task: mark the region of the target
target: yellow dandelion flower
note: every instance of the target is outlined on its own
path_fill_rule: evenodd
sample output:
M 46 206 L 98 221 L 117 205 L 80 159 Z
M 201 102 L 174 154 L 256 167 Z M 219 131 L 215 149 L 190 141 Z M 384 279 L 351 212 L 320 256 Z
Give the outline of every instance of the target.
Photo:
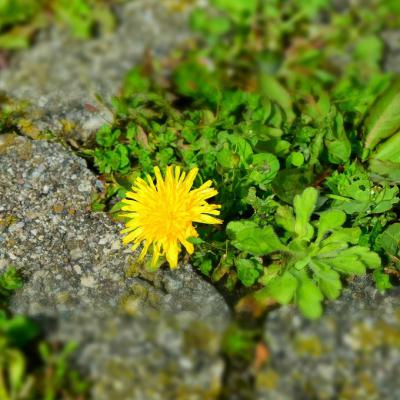
M 127 235 L 122 239 L 124 244 L 133 242 L 133 251 L 143 242 L 143 248 L 138 260 L 143 259 L 152 245 L 152 266 L 156 265 L 160 256 L 165 256 L 171 268 L 176 268 L 182 244 L 190 255 L 194 250 L 193 244 L 188 241 L 188 237 L 197 237 L 198 233 L 192 223 L 221 224 L 221 220 L 212 215 L 220 215 L 220 205 L 208 204 L 206 200 L 216 195 L 217 191 L 211 187 L 212 183 L 210 180 L 206 182 L 197 189 L 191 190 L 193 183 L 198 172 L 198 168 L 194 168 L 186 175 L 179 166 L 174 167 L 168 166 L 164 180 L 158 167 L 153 168 L 156 178 L 156 185 L 148 174 L 147 181 L 137 177 L 131 191 L 127 192 L 122 210 L 127 212 L 122 215 L 127 218 L 126 227 L 120 232 Z

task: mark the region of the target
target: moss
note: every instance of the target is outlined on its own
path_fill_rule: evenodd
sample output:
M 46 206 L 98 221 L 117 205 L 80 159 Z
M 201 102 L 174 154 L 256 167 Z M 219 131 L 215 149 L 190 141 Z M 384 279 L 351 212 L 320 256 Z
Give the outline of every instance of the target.
M 370 325 L 363 322 L 356 324 L 353 328 L 351 332 L 352 339 L 359 345 L 359 350 L 363 352 L 371 352 L 380 347 L 393 347 L 400 348 L 400 330 L 398 326 L 394 326 L 382 320 L 377 320 L 374 324 Z
M 0 228 L 7 228 L 13 224 L 17 223 L 18 221 L 17 217 L 13 215 L 9 214 L 6 214 L 5 217 L 0 217 Z
M 41 136 L 41 131 L 37 128 L 31 120 L 22 118 L 18 120 L 18 129 L 19 127 L 21 133 L 30 138 L 36 140 L 40 139 L 45 138 L 42 134 Z
M 297 336 L 294 342 L 294 347 L 297 353 L 303 355 L 315 357 L 320 357 L 329 350 L 322 344 L 320 339 L 316 336 Z
M 32 146 L 31 142 L 27 141 L 25 141 L 19 145 L 16 149 L 18 156 L 23 160 L 28 160 L 31 158 L 32 154 Z
M 8 134 L 4 134 L 0 135 L 0 154 L 4 154 L 8 147 L 14 144 L 17 137 L 18 136 L 14 133 L 10 133 Z
M 141 299 L 137 298 L 133 296 L 126 296 L 121 299 L 120 306 L 122 312 L 127 314 L 133 316 L 138 314 L 141 308 L 140 307 L 142 303 Z
M 213 331 L 207 326 L 200 322 L 192 322 L 185 334 L 184 338 L 185 342 L 185 349 L 189 352 L 194 348 L 208 353 L 212 353 L 218 351 L 220 347 L 221 338 Z
M 273 390 L 277 388 L 279 381 L 280 378 L 278 373 L 272 369 L 271 368 L 264 371 L 262 371 L 257 374 L 256 379 L 256 385 L 258 389 L 271 390 Z
M 57 296 L 56 302 L 59 304 L 67 304 L 71 297 L 69 293 L 67 292 L 60 292 L 62 293 L 58 293 Z
M 53 206 L 53 211 L 58 214 L 58 213 L 62 213 L 64 211 L 64 207 L 62 203 L 55 203 Z
M 379 396 L 378 391 L 373 381 L 371 376 L 364 373 L 360 373 L 353 382 L 345 382 L 339 396 L 340 400 L 366 400 L 364 399 L 373 400 L 378 400 Z
M 64 135 L 68 135 L 72 133 L 76 130 L 76 124 L 73 122 L 69 120 L 65 119 L 61 119 L 59 122 L 61 123 L 62 129 L 61 134 Z

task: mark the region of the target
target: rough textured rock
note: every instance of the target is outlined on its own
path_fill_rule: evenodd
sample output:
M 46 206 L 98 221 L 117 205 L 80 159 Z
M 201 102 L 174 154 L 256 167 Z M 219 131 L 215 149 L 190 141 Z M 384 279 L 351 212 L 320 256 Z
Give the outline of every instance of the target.
M 400 73 L 400 30 L 388 30 L 382 33 L 382 37 L 386 46 L 385 69 L 390 72 Z
M 312 322 L 303 318 L 291 307 L 283 307 L 271 313 L 265 324 L 265 337 L 271 353 L 270 362 L 257 376 L 258 400 L 306 400 L 310 399 L 321 400 L 391 400 L 400 398 L 400 386 L 398 378 L 400 371 L 400 288 L 396 288 L 384 295 L 377 292 L 369 278 L 360 278 L 351 283 L 338 300 L 327 305 L 325 314 L 320 320 Z
M 186 264 L 176 271 L 162 270 L 155 274 L 145 273 L 127 274 L 135 257 L 128 248 L 122 248 L 118 232 L 120 227 L 105 214 L 90 212 L 91 193 L 101 189 L 101 184 L 87 168 L 85 162 L 58 144 L 6 135 L 0 137 L 0 269 L 12 264 L 21 271 L 26 281 L 23 287 L 14 297 L 12 307 L 14 311 L 24 313 L 39 321 L 49 338 L 77 341 L 81 346 L 77 361 L 94 380 L 93 396 L 96 400 L 161 399 L 215 399 L 218 393 L 224 365 L 219 355 L 219 344 L 223 330 L 229 321 L 229 310 L 223 299 L 211 285 L 204 281 Z
M 70 34 L 56 27 L 42 33 L 33 47 L 16 55 L 8 68 L 0 71 L 0 88 L 13 98 L 30 102 L 27 114 L 32 125 L 41 132 L 47 129 L 67 135 L 84 139 L 106 121 L 112 118 L 109 112 L 99 105 L 95 98 L 95 94 L 100 94 L 107 102 L 117 91 L 125 73 L 142 59 L 145 51 L 149 48 L 155 56 L 167 53 L 188 36 L 187 21 L 188 8 L 177 12 L 167 0 L 136 0 L 125 3 L 119 10 L 119 21 L 115 32 L 87 41 L 80 41 L 72 38 Z M 86 103 L 100 107 L 98 113 L 84 107 Z

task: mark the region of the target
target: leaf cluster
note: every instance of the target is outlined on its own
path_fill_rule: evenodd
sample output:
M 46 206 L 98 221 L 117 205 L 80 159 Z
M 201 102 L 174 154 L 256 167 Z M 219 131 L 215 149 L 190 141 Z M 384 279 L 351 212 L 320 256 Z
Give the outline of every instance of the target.
M 200 237 L 191 239 L 197 248 L 190 261 L 212 281 L 239 294 L 252 293 L 253 300 L 263 305 L 294 302 L 307 317 L 314 318 L 321 314 L 323 299 L 336 299 L 349 276 L 373 272 L 379 290 L 389 289 L 397 274 L 387 275 L 387 262 L 396 272 L 398 251 L 394 250 L 395 224 L 399 216 L 399 191 L 400 175 L 396 152 L 399 146 L 381 148 L 387 139 L 396 144 L 399 128 L 396 110 L 399 93 L 397 79 L 381 70 L 382 47 L 378 32 L 394 23 L 389 11 L 396 3 L 380 3 L 377 10 L 371 6 L 346 14 L 338 14 L 326 1 L 270 3 L 214 0 L 215 9 L 200 9 L 193 14 L 192 25 L 203 34 L 197 46 L 185 50 L 166 61 L 172 67 L 166 80 L 163 64 L 149 61 L 129 72 L 118 96 L 113 101 L 114 120 L 97 131 L 95 148 L 84 149 L 106 182 L 106 192 L 94 199 L 94 208 L 118 210 L 119 202 L 136 177 L 152 172 L 153 166 L 181 165 L 185 169 L 199 167 L 198 185 L 210 178 L 219 193 L 214 202 L 222 204 L 221 215 L 225 223 L 222 229 L 198 226 Z M 351 54 L 346 62 L 337 62 L 336 57 Z M 353 29 L 349 39 L 344 37 L 345 27 Z M 378 21 L 372 17 L 375 11 L 383 17 Z M 316 18 L 326 12 L 324 24 Z M 377 168 L 384 162 L 386 170 Z
M 11 50 L 23 49 L 29 46 L 32 37 L 39 30 L 49 25 L 54 20 L 59 23 L 68 27 L 75 38 L 84 39 L 91 37 L 96 29 L 106 30 L 110 30 L 114 27 L 115 19 L 108 2 L 103 0 L 99 1 L 93 0 L 2 0 L 0 3 L 0 49 Z
M 39 343 L 39 327 L 33 321 L 22 315 L 11 315 L 7 307 L 10 297 L 14 292 L 22 287 L 22 280 L 15 268 L 10 267 L 0 274 L 0 399 L 5 400 L 27 400 L 44 399 L 53 400 L 61 398 L 71 400 L 87 393 L 88 385 L 82 379 L 76 371 L 70 369 L 69 360 L 76 348 L 75 344 L 70 343 L 61 348 L 43 341 Z
M 333 208 L 319 212 L 319 218 L 315 221 L 310 221 L 318 200 L 318 191 L 313 188 L 308 188 L 301 194 L 294 197 L 293 207 L 284 205 L 277 208 L 275 215 L 275 224 L 284 230 L 279 238 L 272 225 L 261 226 L 249 220 L 233 221 L 228 224 L 227 231 L 232 240 L 232 245 L 241 251 L 240 258 L 234 260 L 239 269 L 248 268 L 253 274 L 246 274 L 245 283 L 250 286 L 257 280 L 266 287 L 253 294 L 257 299 L 263 301 L 273 299 L 281 304 L 287 304 L 293 300 L 297 304 L 304 315 L 310 318 L 318 318 L 322 312 L 321 302 L 325 297 L 332 300 L 337 298 L 342 291 L 341 275 L 361 275 L 366 273 L 366 269 L 378 269 L 381 264 L 380 256 L 366 247 L 358 245 L 361 233 L 360 227 L 343 228 L 347 216 L 343 211 Z M 262 260 L 255 258 L 249 260 L 247 254 L 257 257 L 269 256 L 270 262 L 266 268 L 262 266 Z M 250 266 L 249 262 L 259 263 L 258 270 Z M 258 271 L 258 276 L 253 273 Z

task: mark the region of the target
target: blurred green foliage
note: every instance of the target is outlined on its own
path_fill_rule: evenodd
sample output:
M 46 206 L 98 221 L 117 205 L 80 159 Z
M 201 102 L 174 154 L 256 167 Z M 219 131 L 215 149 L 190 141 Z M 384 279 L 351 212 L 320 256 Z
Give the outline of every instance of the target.
M 397 271 L 399 264 L 392 261 L 399 255 L 393 244 L 399 233 L 394 224 L 399 218 L 399 194 L 400 173 L 397 142 L 399 138 L 398 104 L 400 93 L 398 78 L 382 70 L 383 44 L 380 34 L 382 30 L 400 27 L 400 7 L 396 1 L 374 1 L 352 2 L 346 10 L 337 12 L 329 1 L 235 1 L 211 0 L 212 7 L 196 9 L 191 18 L 192 27 L 201 35 L 166 62 L 173 67 L 166 81 L 161 62 L 134 68 L 125 78 L 120 96 L 113 99 L 114 121 L 97 132 L 95 148 L 83 150 L 93 161 L 106 183 L 106 191 L 94 199 L 94 209 L 117 212 L 121 204 L 117 202 L 136 178 L 152 171 L 154 165 L 180 164 L 186 169 L 197 166 L 201 169 L 197 184 L 211 178 L 219 193 L 216 202 L 222 204 L 223 229 L 199 226 L 200 237 L 193 239 L 197 249 L 190 261 L 209 279 L 244 297 L 238 305 L 262 309 L 278 303 L 295 302 L 306 317 L 315 318 L 322 314 L 322 300 L 338 298 L 347 275 L 364 274 L 371 269 L 378 288 L 382 291 L 390 287 L 392 279 L 386 274 L 388 262 Z
M 115 24 L 115 19 L 110 6 L 110 2 L 103 0 L 0 0 L 0 49 L 14 50 L 26 48 L 37 31 L 47 26 L 54 20 L 59 23 L 67 26 L 75 37 L 83 39 L 90 37 L 97 30 L 112 30 Z
M 88 389 L 88 384 L 81 378 L 79 374 L 70 367 L 70 357 L 76 349 L 76 345 L 72 343 L 62 346 L 53 344 L 40 340 L 40 331 L 37 324 L 23 315 L 12 315 L 8 308 L 8 304 L 14 291 L 22 287 L 22 280 L 15 268 L 11 267 L 0 273 L 0 399 L 5 400 L 83 400 Z

